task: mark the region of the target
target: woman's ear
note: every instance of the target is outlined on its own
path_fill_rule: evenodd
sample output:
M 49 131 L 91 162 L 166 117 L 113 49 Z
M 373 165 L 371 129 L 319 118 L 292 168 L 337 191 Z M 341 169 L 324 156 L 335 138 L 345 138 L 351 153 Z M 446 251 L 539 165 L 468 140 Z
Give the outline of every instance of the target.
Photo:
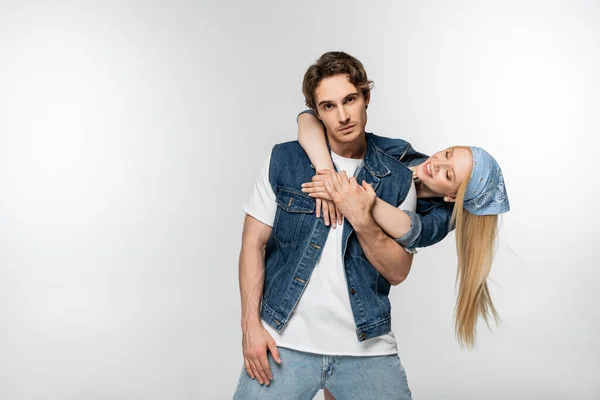
M 444 201 L 447 202 L 455 202 L 456 200 L 456 195 L 447 195 L 445 196 L 444 197 Z

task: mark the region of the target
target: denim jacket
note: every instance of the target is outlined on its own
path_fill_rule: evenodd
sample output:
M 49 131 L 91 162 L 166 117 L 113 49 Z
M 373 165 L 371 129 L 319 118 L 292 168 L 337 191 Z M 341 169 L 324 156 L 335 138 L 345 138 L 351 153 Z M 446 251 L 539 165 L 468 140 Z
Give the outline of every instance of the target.
M 277 208 L 271 235 L 267 243 L 265 258 L 265 279 L 261 309 L 261 318 L 278 332 L 284 329 L 289 320 L 309 281 L 327 239 L 330 227 L 315 216 L 315 200 L 301 191 L 301 184 L 311 180 L 315 172 L 306 154 L 297 141 L 276 145 L 272 151 L 269 172 L 269 181 L 276 196 Z M 347 222 L 343 226 L 342 253 L 347 285 L 358 341 L 362 341 L 388 333 L 391 329 L 391 306 L 388 298 L 390 284 L 368 261 L 351 224 Z M 390 204 L 399 205 L 405 198 L 410 188 L 412 172 L 395 158 L 385 153 L 376 145 L 377 137 L 367 132 L 367 149 L 363 162 L 356 175 L 358 183 L 364 180 L 371 184 L 378 196 Z
M 454 228 L 450 224 L 454 203 L 446 202 L 441 198 L 430 198 L 426 199 L 418 199 L 415 213 L 411 211 L 404 211 L 411 217 L 411 229 L 405 234 L 396 241 L 408 249 L 430 246 L 439 242 Z M 414 150 L 409 143 L 401 139 L 382 137 L 377 136 L 375 140 L 379 148 L 388 154 L 397 159 L 407 166 L 415 166 L 420 164 L 427 160 L 428 156 Z

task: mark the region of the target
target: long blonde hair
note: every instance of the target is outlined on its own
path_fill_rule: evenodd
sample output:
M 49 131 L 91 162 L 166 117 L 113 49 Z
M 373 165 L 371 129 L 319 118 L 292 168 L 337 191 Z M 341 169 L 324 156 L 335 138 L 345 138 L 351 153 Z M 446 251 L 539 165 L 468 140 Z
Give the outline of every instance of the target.
M 451 221 L 456 229 L 456 241 L 458 261 L 456 281 L 458 288 L 458 293 L 455 311 L 455 332 L 460 345 L 471 349 L 474 344 L 478 317 L 482 316 L 489 327 L 489 317 L 491 316 L 498 325 L 499 317 L 492 301 L 487 283 L 487 279 L 491 269 L 498 229 L 498 215 L 475 215 L 465 210 L 463 206 L 466 189 L 469 179 L 465 180 L 458 189 Z M 471 151 L 469 147 L 457 146 L 453 148 L 462 148 Z M 472 167 L 467 176 L 471 177 Z

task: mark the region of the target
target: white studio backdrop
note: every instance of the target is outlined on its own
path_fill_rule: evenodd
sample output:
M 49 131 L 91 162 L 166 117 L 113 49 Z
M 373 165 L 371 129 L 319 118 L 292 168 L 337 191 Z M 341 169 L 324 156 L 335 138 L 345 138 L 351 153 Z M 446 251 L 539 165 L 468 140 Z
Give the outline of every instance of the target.
M 241 206 L 271 145 L 296 138 L 296 115 L 304 108 L 300 85 L 305 69 L 325 51 L 344 50 L 360 59 L 375 82 L 367 129 L 378 134 L 404 138 L 426 154 L 453 144 L 473 144 L 489 149 L 502 165 L 513 210 L 504 216 L 490 289 L 504 323 L 490 331 L 482 323 L 475 351 L 460 350 L 452 333 L 456 255 L 453 234 L 437 246 L 419 251 L 408 280 L 392 290 L 393 326 L 414 399 L 599 399 L 600 349 L 598 231 L 598 136 L 600 129 L 600 3 L 593 1 L 312 1 L 294 2 L 255 1 L 0 2 L 0 398 L 5 400 L 70 399 L 228 399 L 233 395 L 242 364 L 237 264 L 243 216 Z

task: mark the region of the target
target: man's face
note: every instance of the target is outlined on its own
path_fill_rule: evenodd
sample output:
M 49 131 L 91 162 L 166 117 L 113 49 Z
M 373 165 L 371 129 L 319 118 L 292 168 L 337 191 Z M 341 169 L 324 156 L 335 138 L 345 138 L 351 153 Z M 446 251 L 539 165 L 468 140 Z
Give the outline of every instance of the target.
M 323 123 L 329 136 L 330 142 L 334 141 L 340 144 L 348 144 L 358 140 L 364 135 L 365 128 L 367 121 L 366 107 L 370 98 L 365 99 L 362 93 L 353 84 L 349 82 L 346 75 L 342 74 L 323 79 L 317 87 L 315 93 L 318 114 L 320 119 Z

